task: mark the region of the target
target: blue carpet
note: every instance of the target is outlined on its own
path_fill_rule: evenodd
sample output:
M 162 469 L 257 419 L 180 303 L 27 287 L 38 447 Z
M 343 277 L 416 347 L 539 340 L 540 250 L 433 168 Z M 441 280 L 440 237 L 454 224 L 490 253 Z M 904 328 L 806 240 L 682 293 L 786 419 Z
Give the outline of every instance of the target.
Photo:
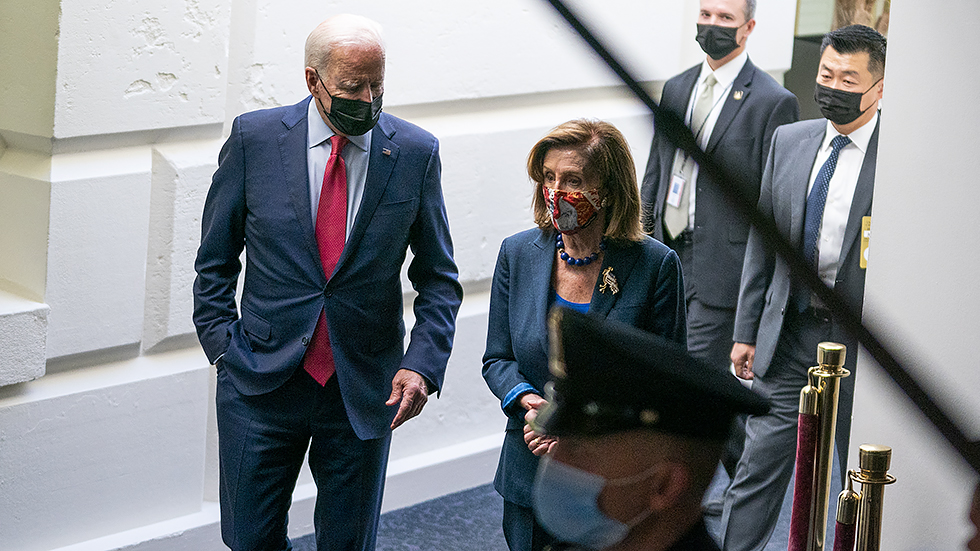
M 457 551 L 461 550 L 506 551 L 507 547 L 503 537 L 501 525 L 503 501 L 490 484 L 441 497 L 409 507 L 385 513 L 380 517 L 377 546 L 377 551 Z M 315 537 L 311 534 L 293 540 L 294 551 L 315 551 Z
M 506 551 L 507 547 L 503 537 L 501 525 L 503 502 L 492 486 L 488 484 L 441 497 L 412 506 L 382 514 L 379 525 L 377 551 L 457 551 L 461 550 Z M 787 548 L 793 485 L 792 481 L 784 498 L 779 520 L 765 551 L 783 551 Z M 728 477 L 720 467 L 706 497 L 719 499 L 728 483 Z M 316 551 L 314 538 L 312 534 L 293 540 L 294 551 Z M 716 537 L 719 530 L 719 517 L 706 516 L 706 523 L 711 534 Z M 834 498 L 829 520 L 828 541 L 833 541 L 833 518 L 836 502 Z M 832 495 L 836 497 L 840 483 L 835 483 Z

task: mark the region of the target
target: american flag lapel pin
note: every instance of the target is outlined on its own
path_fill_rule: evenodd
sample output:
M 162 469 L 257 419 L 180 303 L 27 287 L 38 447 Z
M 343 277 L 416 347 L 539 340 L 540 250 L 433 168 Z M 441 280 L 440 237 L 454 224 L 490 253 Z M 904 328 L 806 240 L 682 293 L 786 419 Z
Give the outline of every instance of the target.
M 388 148 L 382 148 L 382 154 L 386 156 L 390 156 L 391 154 L 391 150 Z

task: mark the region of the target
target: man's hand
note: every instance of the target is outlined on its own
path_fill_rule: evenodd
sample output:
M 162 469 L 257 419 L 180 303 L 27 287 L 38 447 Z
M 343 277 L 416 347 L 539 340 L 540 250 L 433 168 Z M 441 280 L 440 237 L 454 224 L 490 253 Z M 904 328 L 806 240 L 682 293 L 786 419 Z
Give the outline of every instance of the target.
M 524 436 L 524 440 L 529 449 L 534 455 L 539 456 L 547 454 L 552 448 L 558 439 L 543 435 L 534 431 L 529 424 L 538 414 L 538 409 L 548 402 L 541 397 L 533 393 L 529 393 L 521 397 L 521 404 L 527 411 L 525 415 Z
M 754 378 L 753 365 L 756 347 L 752 344 L 739 343 L 735 342 L 730 357 L 733 364 L 736 376 L 745 380 L 751 380 Z
M 413 371 L 401 368 L 396 374 L 392 382 L 392 392 L 385 405 L 390 406 L 400 402 L 397 413 L 391 424 L 391 429 L 393 430 L 420 413 L 427 401 L 427 387 L 424 378 L 419 374 Z

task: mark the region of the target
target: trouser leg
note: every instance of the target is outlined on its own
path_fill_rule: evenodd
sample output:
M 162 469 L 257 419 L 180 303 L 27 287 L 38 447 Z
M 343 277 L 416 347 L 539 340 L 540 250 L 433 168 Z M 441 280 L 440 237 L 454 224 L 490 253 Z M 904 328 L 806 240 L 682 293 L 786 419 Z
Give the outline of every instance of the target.
M 344 408 L 336 378 L 332 377 L 316 400 L 310 422 L 312 435 L 309 457 L 309 464 L 318 489 L 314 517 L 318 551 L 373 551 L 375 547 L 390 441 L 390 432 L 378 439 L 360 440 L 354 432 Z
M 778 519 L 781 504 L 794 468 L 800 390 L 807 384 L 807 369 L 816 362 L 816 345 L 827 338 L 828 328 L 804 321 L 795 322 L 787 320 L 773 359 L 765 375 L 755 377 L 754 389 L 770 399 L 772 408 L 768 414 L 747 418 L 745 448 L 736 470 L 736 475 L 727 493 L 722 520 L 724 551 L 761 551 L 769 540 Z
M 288 508 L 309 439 L 304 420 L 307 412 L 302 405 L 310 403 L 295 377 L 273 392 L 258 396 L 246 396 L 238 393 L 224 369 L 219 368 L 217 377 L 216 408 L 219 437 L 219 472 L 222 540 L 234 551 L 280 551 L 292 549 L 286 534 Z
M 504 500 L 503 529 L 506 542 L 510 551 L 541 551 L 545 546 L 555 543 L 555 539 L 537 522 L 532 508 L 524 507 L 509 501 Z
M 687 302 L 687 329 L 688 351 L 694 356 L 721 370 L 728 371 L 733 340 L 735 309 L 713 307 L 702 303 L 695 293 Z M 734 477 L 736 466 L 740 458 L 744 445 L 745 434 L 744 430 L 745 416 L 740 414 L 733 422 L 731 433 L 723 451 L 722 463 L 730 479 Z

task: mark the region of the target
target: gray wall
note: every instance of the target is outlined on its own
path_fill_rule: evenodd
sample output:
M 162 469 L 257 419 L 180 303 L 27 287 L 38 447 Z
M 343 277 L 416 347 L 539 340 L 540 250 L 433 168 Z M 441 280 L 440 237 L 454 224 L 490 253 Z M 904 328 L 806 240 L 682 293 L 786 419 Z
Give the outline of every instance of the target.
M 865 319 L 914 366 L 914 372 L 968 430 L 972 439 L 980 437 L 980 403 L 976 395 L 980 382 L 976 351 L 980 289 L 975 279 L 980 265 L 980 235 L 976 223 L 980 192 L 976 182 L 980 161 L 977 151 L 977 127 L 980 117 L 975 54 L 963 38 L 976 36 L 975 22 L 980 20 L 980 4 L 972 0 L 905 0 L 892 4 L 892 11 L 865 306 Z M 964 549 L 963 541 L 972 533 L 965 516 L 976 477 L 924 421 L 864 353 L 859 361 L 850 465 L 856 465 L 856 449 L 862 443 L 886 444 L 894 448 L 892 471 L 899 481 L 886 489 L 883 549 L 896 551 Z

